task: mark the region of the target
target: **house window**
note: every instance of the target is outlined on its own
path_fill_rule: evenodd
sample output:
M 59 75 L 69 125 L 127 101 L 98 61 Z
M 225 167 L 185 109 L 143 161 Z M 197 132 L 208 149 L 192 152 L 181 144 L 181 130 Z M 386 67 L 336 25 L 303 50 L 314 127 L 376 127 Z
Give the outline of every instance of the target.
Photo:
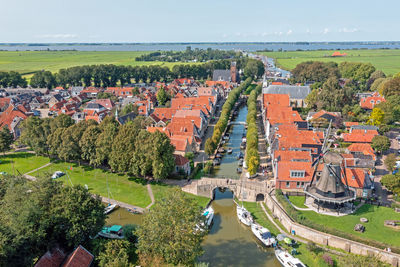
M 296 184 L 297 188 L 300 188 L 300 184 L 301 186 L 300 182 L 297 182 L 297 186 Z
M 289 188 L 290 186 L 290 182 L 286 182 L 286 187 Z
M 293 178 L 304 178 L 305 174 L 305 171 L 303 171 L 291 170 L 290 173 L 290 177 Z

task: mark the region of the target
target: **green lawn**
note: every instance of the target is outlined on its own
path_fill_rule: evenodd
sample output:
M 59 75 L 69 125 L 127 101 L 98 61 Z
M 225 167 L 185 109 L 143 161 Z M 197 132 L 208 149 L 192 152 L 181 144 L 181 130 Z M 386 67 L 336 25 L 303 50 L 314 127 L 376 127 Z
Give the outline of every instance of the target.
M 58 72 L 59 69 L 83 65 L 104 64 L 127 65 L 135 66 L 140 65 L 161 65 L 171 67 L 175 64 L 180 64 L 183 62 L 161 62 L 155 61 L 151 62 L 135 61 L 136 57 L 149 52 L 133 51 L 0 51 L 0 71 L 17 71 L 23 74 L 29 74 L 36 71 L 47 70 L 54 72 Z M 187 63 L 191 65 L 195 63 Z
M 280 234 L 280 232 L 275 226 L 268 218 L 262 209 L 260 205 L 260 204 L 253 202 L 243 202 L 244 207 L 251 213 L 256 222 L 265 227 L 274 235 L 276 236 L 276 235 Z
M 330 216 L 318 214 L 313 211 L 297 211 L 311 221 L 330 228 L 335 229 L 357 236 L 367 239 L 377 240 L 378 241 L 395 246 L 400 247 L 400 232 L 384 226 L 384 220 L 400 220 L 400 213 L 396 213 L 393 209 L 384 207 L 378 207 L 373 205 L 365 204 L 353 214 L 340 217 Z M 370 221 L 362 224 L 367 228 L 364 233 L 357 232 L 353 230 L 355 224 L 360 223 L 361 216 L 366 218 Z
M 305 197 L 303 196 L 288 196 L 289 199 L 293 205 L 299 208 L 307 208 L 309 207 L 305 206 L 304 201 L 305 201 Z
M 125 175 L 121 175 L 102 170 L 103 169 L 95 169 L 85 166 L 79 166 L 74 163 L 67 163 L 59 162 L 51 165 L 32 174 L 35 176 L 54 173 L 56 171 L 62 171 L 68 174 L 58 179 L 63 182 L 70 185 L 71 183 L 68 178 L 68 175 L 74 185 L 79 184 L 84 185 L 88 185 L 90 191 L 94 193 L 105 197 L 109 197 L 116 200 L 144 208 L 152 202 L 148 194 L 145 181 Z M 109 190 L 110 194 L 108 194 L 107 183 Z
M 378 69 L 383 71 L 388 75 L 394 74 L 400 72 L 400 50 L 392 50 L 379 49 L 375 50 L 340 50 L 340 52 L 344 52 L 348 55 L 344 57 L 329 57 L 334 52 L 333 50 L 313 51 L 301 51 L 267 52 L 259 52 L 259 53 L 276 59 L 277 65 L 285 69 L 290 70 L 294 68 L 298 64 L 305 61 L 321 61 L 326 62 L 333 61 L 339 63 L 346 61 L 353 62 L 361 62 L 366 63 L 368 62 L 372 64 Z
M 23 152 L 20 152 L 7 155 L 0 155 L 0 172 L 6 172 L 9 174 L 24 174 L 28 172 L 46 164 L 50 162 L 49 158 L 44 157 L 40 156 L 36 156 L 35 154 Z
M 171 193 L 171 189 L 175 187 L 176 186 L 165 185 L 167 184 L 156 183 L 152 183 L 151 186 L 154 196 L 156 201 L 158 201 L 165 197 L 167 195 Z M 200 206 L 205 207 L 208 203 L 210 200 L 210 199 L 205 197 L 199 196 L 194 195 L 187 193 L 189 195 L 196 200 L 196 201 Z

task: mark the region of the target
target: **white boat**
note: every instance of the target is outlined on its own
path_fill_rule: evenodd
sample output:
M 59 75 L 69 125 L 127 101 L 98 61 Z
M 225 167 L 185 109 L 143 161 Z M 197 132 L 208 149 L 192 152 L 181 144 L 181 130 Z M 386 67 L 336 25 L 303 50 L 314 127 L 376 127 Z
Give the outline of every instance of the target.
M 116 204 L 110 204 L 105 208 L 104 213 L 104 214 L 108 214 L 118 207 L 118 205 Z
M 276 249 L 275 250 L 275 255 L 278 260 L 281 264 L 282 266 L 287 267 L 306 267 L 300 260 L 294 257 L 286 251 L 278 248 Z
M 228 154 L 231 154 L 233 152 L 232 148 L 228 148 L 227 151 Z
M 205 209 L 202 215 L 205 216 L 205 222 L 207 227 L 210 227 L 212 223 L 214 215 L 214 211 L 212 207 L 210 206 L 206 209 Z
M 253 219 L 250 213 L 244 207 L 237 205 L 237 214 L 239 221 L 248 226 L 249 226 L 253 223 Z
M 273 237 L 268 229 L 256 223 L 252 223 L 251 228 L 251 229 L 253 233 L 264 245 L 268 247 L 273 245 L 276 241 L 274 237 Z

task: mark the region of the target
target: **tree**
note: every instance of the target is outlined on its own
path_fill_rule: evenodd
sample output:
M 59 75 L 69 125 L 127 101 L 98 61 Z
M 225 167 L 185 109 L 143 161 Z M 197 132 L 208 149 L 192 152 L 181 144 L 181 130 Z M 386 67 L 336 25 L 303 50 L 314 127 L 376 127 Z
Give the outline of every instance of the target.
M 375 107 L 372 111 L 368 120 L 368 124 L 377 126 L 381 125 L 384 121 L 384 117 L 385 115 L 381 108 Z
M 125 267 L 134 266 L 130 262 L 130 255 L 134 254 L 132 250 L 132 246 L 129 241 L 125 240 L 120 240 L 116 239 L 110 241 L 106 243 L 105 248 L 100 253 L 98 257 L 99 265 L 101 267 Z
M 49 147 L 47 141 L 48 137 L 51 133 L 50 122 L 50 118 L 42 119 L 38 118 L 40 117 L 34 116 L 30 116 L 23 122 L 23 126 L 22 133 L 20 137 L 21 142 L 27 145 L 39 155 L 44 155 L 49 156 Z
M 48 177 L 40 177 L 35 181 L 28 181 L 20 177 L 2 177 L 0 181 L 4 179 L 9 180 L 2 183 L 5 188 L 1 197 L 2 207 L 0 211 L 0 263 L 5 266 L 30 266 L 35 258 L 41 257 L 49 248 L 59 246 L 64 250 L 69 250 L 84 242 L 88 241 L 90 236 L 95 236 L 101 229 L 105 222 L 104 208 L 99 197 L 94 197 L 85 189 L 81 186 L 68 187 Z
M 203 232 L 199 231 L 195 231 L 196 227 L 201 221 L 201 209 L 195 201 L 190 197 L 183 193 L 180 189 L 177 188 L 154 205 L 149 212 L 144 215 L 142 224 L 137 231 L 138 240 L 137 249 L 141 263 L 145 266 L 153 266 L 150 264 L 156 260 L 161 260 L 166 263 L 176 265 L 191 265 L 195 262 L 196 258 L 202 254 L 201 242 L 203 238 Z
M 252 59 L 249 59 L 244 69 L 244 75 L 247 77 L 254 78 L 261 77 L 264 73 L 265 71 L 263 63 L 261 61 Z
M 173 155 L 175 148 L 171 143 L 170 140 L 165 133 L 157 131 L 151 134 L 151 142 L 153 145 L 153 147 L 150 159 L 152 163 L 152 169 L 153 177 L 157 179 L 163 179 L 167 178 L 170 173 L 174 170 L 175 164 L 175 159 Z
M 131 164 L 131 159 L 133 154 L 135 150 L 135 144 L 136 136 L 138 135 L 139 129 L 134 126 L 132 122 L 127 122 L 129 123 L 123 125 L 119 127 L 119 130 L 114 139 L 112 145 L 112 151 L 109 157 L 109 164 L 112 170 L 119 172 L 126 172 L 132 169 Z
M 85 130 L 80 140 L 79 141 L 79 145 L 81 149 L 82 155 L 81 153 L 81 158 L 89 162 L 89 164 L 94 165 L 96 164 L 96 155 L 97 157 L 96 148 L 96 142 L 101 132 L 100 128 L 96 125 L 92 125 Z
M 215 143 L 213 142 L 212 138 L 208 138 L 205 143 L 205 147 L 204 149 L 206 154 L 210 155 L 214 154 L 216 147 Z
M 150 160 L 154 147 L 154 146 L 151 134 L 146 130 L 141 130 L 137 137 L 135 146 L 135 150 L 132 156 L 131 163 L 131 171 L 134 175 L 141 176 L 145 176 L 151 174 L 152 170 L 152 161 Z
M 10 148 L 10 147 L 13 141 L 13 136 L 7 126 L 5 126 L 1 129 L 0 134 L 0 152 L 6 153 L 5 152 L 11 149 Z
M 164 87 L 162 87 L 157 91 L 157 95 L 156 98 L 157 96 L 158 105 L 161 106 L 162 106 L 167 102 L 168 98 L 167 92 L 166 92 Z
M 388 155 L 387 156 L 384 161 L 386 168 L 391 172 L 393 172 L 395 168 L 397 159 L 397 156 L 393 153 L 392 153 Z
M 333 77 L 337 79 L 340 78 L 340 75 L 337 63 L 332 62 L 327 62 L 327 63 L 316 61 L 309 61 L 307 62 L 303 62 L 297 65 L 292 71 L 294 81 L 299 82 L 304 82 L 309 81 L 320 82 L 324 83 L 328 78 Z
M 388 137 L 384 136 L 377 135 L 373 137 L 371 146 L 372 146 L 373 149 L 379 153 L 381 153 L 384 151 L 385 151 L 390 148 L 390 141 Z
M 252 175 L 256 174 L 259 166 L 259 158 L 255 156 L 251 156 L 249 159 L 248 172 L 249 170 L 250 175 Z
M 395 194 L 400 194 L 400 175 L 396 174 L 397 175 L 389 174 L 382 177 L 381 182 L 383 185 Z
M 101 132 L 98 137 L 95 144 L 96 146 L 96 156 L 95 163 L 97 166 L 108 163 L 110 159 L 110 156 L 112 151 L 112 147 L 114 139 L 118 132 L 119 126 L 118 122 L 113 118 L 108 116 L 100 123 L 99 128 Z
M 52 73 L 49 71 L 38 71 L 40 72 L 36 72 L 32 77 L 30 81 L 30 85 L 33 87 L 42 88 L 49 88 L 49 89 L 53 88 L 56 84 L 56 80 Z
M 389 80 L 383 83 L 382 87 L 380 88 L 381 90 L 382 95 L 387 98 L 388 97 L 394 95 L 399 95 L 400 93 L 400 77 L 396 77 L 394 78 Z

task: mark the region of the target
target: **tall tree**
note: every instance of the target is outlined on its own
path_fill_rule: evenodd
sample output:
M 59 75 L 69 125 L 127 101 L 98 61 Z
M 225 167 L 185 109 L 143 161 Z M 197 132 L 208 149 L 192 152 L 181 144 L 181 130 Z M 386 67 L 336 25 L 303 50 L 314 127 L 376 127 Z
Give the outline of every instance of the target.
M 13 137 L 8 127 L 6 126 L 5 126 L 1 129 L 0 134 L 0 152 L 4 152 L 3 153 L 11 149 L 10 148 L 10 147 L 13 141 Z
M 96 149 L 96 142 L 101 132 L 100 128 L 96 125 L 92 125 L 87 128 L 84 132 L 81 139 L 79 140 L 79 144 L 82 152 L 81 156 L 83 160 L 89 161 L 89 164 L 94 165 L 96 164 L 96 156 L 97 158 Z
M 45 155 L 49 156 L 49 149 L 47 141 L 48 137 L 51 133 L 50 122 L 50 118 L 41 119 L 36 116 L 29 116 L 23 123 L 23 128 L 22 133 L 20 139 L 22 143 L 27 145 L 39 155 Z
M 118 132 L 119 123 L 113 118 L 108 116 L 100 123 L 99 127 L 101 131 L 96 141 L 96 158 L 95 163 L 97 166 L 108 163 L 110 159 L 110 155 L 112 151 L 112 147 L 114 139 Z
M 134 265 L 130 263 L 130 255 L 135 254 L 132 250 L 132 246 L 129 241 L 125 240 L 120 240 L 112 240 L 106 243 L 104 250 L 99 254 L 98 259 L 100 267 L 129 267 Z
M 176 265 L 191 265 L 195 262 L 196 258 L 202 254 L 201 242 L 203 237 L 203 233 L 199 231 L 195 231 L 196 227 L 201 221 L 201 209 L 195 201 L 190 197 L 183 193 L 180 189 L 176 189 L 154 205 L 150 211 L 144 215 L 143 222 L 137 231 L 138 239 L 137 249 L 141 262 L 145 266 L 151 266 L 154 261 L 161 260 L 166 263 Z
M 129 123 L 123 125 L 119 127 L 119 130 L 113 141 L 112 147 L 112 151 L 110 157 L 109 163 L 112 170 L 119 172 L 126 172 L 131 170 L 131 159 L 133 154 L 135 150 L 135 144 L 136 136 L 138 135 L 139 129 L 134 126 L 132 122 L 127 122 Z
M 387 155 L 384 161 L 386 168 L 391 172 L 393 172 L 396 166 L 396 162 L 397 158 L 396 154 L 392 153 L 388 155 Z
M 384 113 L 381 108 L 375 107 L 372 111 L 369 118 L 368 123 L 368 124 L 377 126 L 381 125 L 384 121 L 385 114 Z
M 390 141 L 388 137 L 384 136 L 376 135 L 378 136 L 374 136 L 372 140 L 372 144 L 371 145 L 373 149 L 379 153 L 381 153 L 389 149 L 390 147 Z
M 167 101 L 168 100 L 168 96 L 166 91 L 164 87 L 161 87 L 157 92 L 157 98 L 158 104 L 159 106 L 163 106 Z
M 153 147 L 151 156 L 152 164 L 152 170 L 154 178 L 159 179 L 164 179 L 168 177 L 168 176 L 173 170 L 175 166 L 175 159 L 173 155 L 175 149 L 173 145 L 171 145 L 170 140 L 165 133 L 157 131 L 151 135 L 152 139 Z

